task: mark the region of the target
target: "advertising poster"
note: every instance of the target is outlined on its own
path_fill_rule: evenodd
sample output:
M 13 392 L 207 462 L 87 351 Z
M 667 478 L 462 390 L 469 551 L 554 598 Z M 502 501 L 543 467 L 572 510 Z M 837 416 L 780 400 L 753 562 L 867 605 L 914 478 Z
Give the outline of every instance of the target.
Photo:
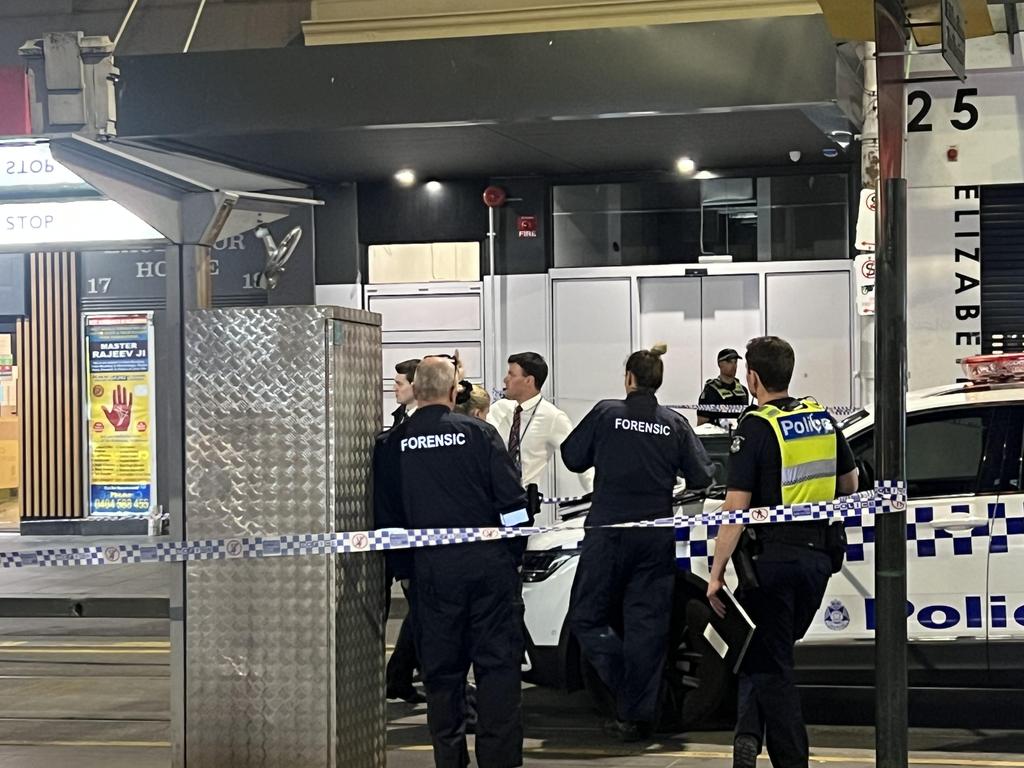
M 88 431 L 88 506 L 90 515 L 149 515 L 156 503 L 154 369 L 151 355 L 153 338 L 151 314 L 87 314 L 84 318 Z

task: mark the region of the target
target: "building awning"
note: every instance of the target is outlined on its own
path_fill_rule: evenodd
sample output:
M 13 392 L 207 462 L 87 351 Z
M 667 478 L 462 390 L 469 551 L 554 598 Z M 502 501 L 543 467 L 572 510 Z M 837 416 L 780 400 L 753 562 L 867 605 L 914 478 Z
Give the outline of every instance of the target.
M 862 81 L 859 62 L 851 45 L 836 45 L 821 15 L 465 38 L 177 55 L 119 57 L 119 134 L 134 140 L 217 159 L 262 172 L 291 175 L 311 183 L 384 179 L 403 167 L 413 167 L 423 179 L 515 175 L 558 175 L 670 170 L 681 155 L 693 157 L 702 168 L 790 165 L 789 152 L 800 151 L 807 162 L 850 164 L 846 151 L 861 122 Z
M 103 194 L 126 208 L 175 244 L 211 245 L 219 239 L 233 236 L 285 217 L 294 207 L 318 205 L 319 201 L 303 196 L 304 186 L 293 181 L 256 174 L 186 154 L 137 146 L 128 142 L 97 142 L 81 136 L 74 135 L 51 139 L 50 146 L 54 158 Z

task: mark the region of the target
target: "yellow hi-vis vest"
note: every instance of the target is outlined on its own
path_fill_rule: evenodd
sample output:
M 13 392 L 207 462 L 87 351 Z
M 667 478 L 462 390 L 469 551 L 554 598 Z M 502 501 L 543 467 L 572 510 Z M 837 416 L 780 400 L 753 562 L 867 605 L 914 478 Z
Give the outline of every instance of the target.
M 779 445 L 781 456 L 782 500 L 785 505 L 834 500 L 836 491 L 837 441 L 834 424 L 823 407 L 812 399 L 803 399 L 793 410 L 783 410 L 769 404 L 748 412 L 745 416 L 762 418 L 771 425 Z
M 707 380 L 706 385 L 716 391 L 723 400 L 733 397 L 745 397 L 749 394 L 741 382 L 737 378 L 731 387 L 723 382 L 718 378 Z

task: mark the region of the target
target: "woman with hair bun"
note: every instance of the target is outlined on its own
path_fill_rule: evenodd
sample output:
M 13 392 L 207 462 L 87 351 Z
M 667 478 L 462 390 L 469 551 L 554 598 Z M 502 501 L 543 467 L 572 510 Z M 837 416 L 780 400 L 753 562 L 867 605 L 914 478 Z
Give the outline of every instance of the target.
M 675 586 L 675 541 L 673 528 L 619 528 L 599 527 L 671 516 L 676 477 L 683 476 L 689 489 L 708 487 L 713 480 L 713 465 L 687 421 L 680 414 L 658 404 L 656 393 L 663 381 L 665 344 L 632 353 L 626 362 L 624 378 L 625 399 L 600 401 L 560 446 L 565 467 L 576 473 L 595 468 L 594 490 L 581 554 L 572 590 L 569 621 L 583 653 L 614 700 L 614 718 L 605 724 L 606 729 L 625 742 L 648 738 L 655 724 Z
M 486 422 L 491 403 L 491 398 L 486 389 L 477 384 L 472 384 L 467 398 L 461 403 L 457 402 L 453 410 L 458 413 L 468 415 Z

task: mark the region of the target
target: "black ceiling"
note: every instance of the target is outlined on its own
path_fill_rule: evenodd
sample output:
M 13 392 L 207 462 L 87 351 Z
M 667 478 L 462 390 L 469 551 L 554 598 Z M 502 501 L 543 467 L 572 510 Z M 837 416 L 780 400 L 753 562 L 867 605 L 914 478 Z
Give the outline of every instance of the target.
M 750 21 L 316 48 L 121 58 L 119 134 L 230 161 L 241 166 L 310 181 L 355 181 L 388 177 L 400 167 L 414 168 L 422 179 L 514 175 L 565 175 L 672 169 L 677 157 L 688 154 L 704 169 L 790 165 L 789 151 L 799 150 L 805 163 L 850 163 L 844 152 L 828 160 L 822 152 L 839 147 L 831 131 L 855 132 L 860 88 L 848 56 L 834 45 L 821 18 L 812 16 Z
M 388 177 L 400 168 L 413 168 L 421 179 L 462 177 L 589 174 L 645 170 L 671 171 L 677 158 L 687 154 L 706 170 L 791 165 L 790 150 L 801 151 L 804 163 L 848 163 L 851 159 L 844 153 L 829 161 L 822 151 L 836 146 L 799 109 L 720 114 L 590 120 L 538 124 L 530 123 L 436 128 L 377 130 L 297 131 L 253 134 L 243 137 L 214 135 L 178 138 L 166 145 L 179 150 L 192 151 L 278 175 L 315 180 L 367 180 Z

